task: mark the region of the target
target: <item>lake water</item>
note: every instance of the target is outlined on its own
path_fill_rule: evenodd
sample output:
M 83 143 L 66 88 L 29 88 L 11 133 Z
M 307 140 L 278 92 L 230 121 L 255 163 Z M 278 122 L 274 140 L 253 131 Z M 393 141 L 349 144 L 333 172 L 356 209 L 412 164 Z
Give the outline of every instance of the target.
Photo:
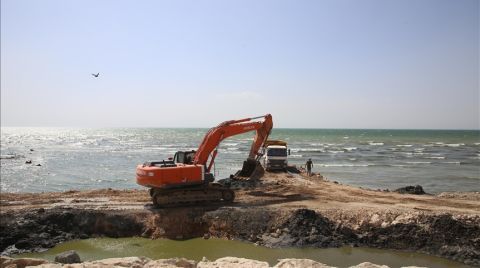
M 59 245 L 42 253 L 29 253 L 16 256 L 21 257 L 43 258 L 53 261 L 56 254 L 69 250 L 76 250 L 83 261 L 88 260 L 94 260 L 117 257 L 144 256 L 153 259 L 159 259 L 179 257 L 200 261 L 203 257 L 212 260 L 228 256 L 239 257 L 265 261 L 272 266 L 276 264 L 278 259 L 287 258 L 308 258 L 331 266 L 346 267 L 358 264 L 366 261 L 378 264 L 387 265 L 391 267 L 413 266 L 441 268 L 446 267 L 471 267 L 457 262 L 424 254 L 387 250 L 348 247 L 323 249 L 319 248 L 294 248 L 274 249 L 257 246 L 253 244 L 244 242 L 219 239 L 204 239 L 200 238 L 182 241 L 163 239 L 154 240 L 143 238 L 97 238 L 91 239 L 71 241 Z
M 298 166 L 303 165 L 308 158 L 312 158 L 314 165 L 313 172 L 319 172 L 331 180 L 335 180 L 343 183 L 370 188 L 393 189 L 409 185 L 421 184 L 427 192 L 434 193 L 449 191 L 480 191 L 480 131 L 404 130 L 351 130 L 319 129 L 274 129 L 270 138 L 287 140 L 291 151 L 289 162 Z M 172 156 L 176 151 L 196 149 L 208 129 L 113 128 L 109 129 L 52 128 L 15 128 L 1 127 L 1 190 L 5 192 L 25 192 L 62 191 L 70 189 L 123 188 L 140 188 L 135 182 L 135 166 L 148 160 L 161 160 Z M 220 144 L 215 169 L 216 179 L 222 179 L 237 171 L 247 156 L 254 133 L 249 133 L 227 139 Z M 26 160 L 31 160 L 33 164 L 25 164 Z

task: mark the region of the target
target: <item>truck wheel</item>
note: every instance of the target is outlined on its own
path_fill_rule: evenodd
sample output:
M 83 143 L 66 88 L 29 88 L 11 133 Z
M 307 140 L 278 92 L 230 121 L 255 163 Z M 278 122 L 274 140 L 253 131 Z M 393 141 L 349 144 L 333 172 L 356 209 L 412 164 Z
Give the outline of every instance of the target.
M 230 203 L 231 201 L 232 203 L 235 197 L 235 195 L 233 191 L 231 190 L 226 190 L 222 192 L 222 199 L 226 202 Z

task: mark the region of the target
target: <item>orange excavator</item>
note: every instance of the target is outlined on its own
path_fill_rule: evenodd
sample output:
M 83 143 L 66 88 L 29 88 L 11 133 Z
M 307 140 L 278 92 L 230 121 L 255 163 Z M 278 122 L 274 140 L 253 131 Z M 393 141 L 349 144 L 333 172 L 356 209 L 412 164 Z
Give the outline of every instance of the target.
M 174 157 L 167 160 L 148 162 L 137 166 L 136 173 L 137 184 L 151 188 L 149 192 L 154 205 L 158 207 L 186 204 L 209 201 L 214 201 L 233 202 L 235 196 L 234 192 L 225 185 L 218 183 L 214 183 L 214 176 L 211 172 L 217 153 L 217 149 L 222 140 L 232 136 L 252 131 L 256 132 L 247 161 L 244 162 L 243 167 L 239 174 L 241 176 L 247 177 L 253 173 L 261 156 L 260 149 L 263 146 L 269 135 L 273 126 L 272 116 L 269 114 L 263 116 L 227 121 L 220 124 L 216 127 L 210 129 L 205 136 L 202 142 L 196 151 L 179 151 L 175 153 Z

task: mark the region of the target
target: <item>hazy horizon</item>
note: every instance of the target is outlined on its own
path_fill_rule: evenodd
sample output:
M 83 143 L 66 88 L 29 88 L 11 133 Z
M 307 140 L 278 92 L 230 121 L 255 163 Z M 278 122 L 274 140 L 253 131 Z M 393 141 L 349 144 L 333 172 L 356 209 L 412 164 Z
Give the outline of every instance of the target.
M 480 130 L 480 54 L 479 50 L 480 2 L 475 0 L 448 0 L 400 1 L 392 0 L 252 1 L 183 0 L 179 1 L 122 1 L 1 0 L 1 126 L 64 127 L 143 127 L 182 128 L 213 127 L 223 121 L 271 113 L 276 128 L 345 129 L 441 129 Z M 97 79 L 92 73 L 101 73 Z
M 175 127 L 163 126 L 165 127 L 157 126 L 123 126 L 105 127 L 99 126 L 95 127 L 75 126 L 1 126 L 1 128 L 19 128 L 50 129 L 62 129 L 60 128 L 69 129 L 207 129 L 207 130 L 219 124 L 210 126 L 188 127 Z M 286 130 L 290 129 L 295 130 L 377 130 L 410 131 L 473 131 L 480 131 L 480 129 L 443 129 L 439 128 L 435 129 L 434 128 L 426 129 L 417 128 L 413 129 L 403 128 L 319 128 L 297 127 L 275 127 L 274 125 L 274 129 L 279 129 Z

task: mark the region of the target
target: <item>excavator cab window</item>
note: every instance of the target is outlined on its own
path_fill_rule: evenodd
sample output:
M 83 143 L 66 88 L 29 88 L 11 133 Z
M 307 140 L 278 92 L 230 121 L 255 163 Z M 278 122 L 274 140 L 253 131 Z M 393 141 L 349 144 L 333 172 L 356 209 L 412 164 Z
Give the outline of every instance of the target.
M 193 162 L 195 155 L 196 151 L 192 150 L 193 151 L 185 152 L 185 164 L 193 164 Z
M 175 153 L 174 160 L 175 163 L 181 163 L 183 164 L 185 160 L 185 153 L 181 151 L 179 151 Z
M 185 152 L 183 151 L 179 151 L 175 154 L 174 158 L 174 162 L 176 163 L 187 164 L 192 164 L 196 152 L 192 150 L 192 151 Z

